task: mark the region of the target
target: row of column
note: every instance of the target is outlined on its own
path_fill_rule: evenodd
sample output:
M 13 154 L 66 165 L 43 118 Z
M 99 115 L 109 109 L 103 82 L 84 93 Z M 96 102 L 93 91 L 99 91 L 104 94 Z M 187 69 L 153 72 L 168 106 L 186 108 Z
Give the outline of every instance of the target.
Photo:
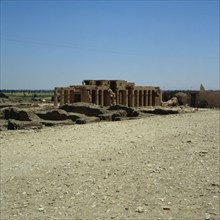
M 155 98 L 156 96 L 154 90 L 117 90 L 114 94 L 112 91 L 106 90 L 99 90 L 95 89 L 97 90 L 88 91 L 89 96 L 91 96 L 90 98 L 91 102 L 100 105 L 108 106 L 112 105 L 119 104 L 131 107 L 152 106 L 156 105 L 155 104 Z M 60 98 L 60 105 L 62 105 L 65 103 L 71 103 L 79 101 L 84 101 L 80 99 L 80 96 L 78 100 L 75 96 L 74 91 L 69 90 L 61 88 L 59 91 L 55 88 L 54 95 L 54 106 L 58 105 L 58 94 Z
M 72 90 L 60 88 L 59 90 L 55 89 L 54 94 L 54 105 L 57 106 L 58 104 L 58 95 L 60 99 L 60 105 L 62 105 L 65 103 L 73 103 L 79 101 L 84 101 L 83 96 L 82 98 L 82 93 L 78 92 L 76 93 Z M 98 105 L 103 105 L 107 106 L 111 105 L 112 100 L 111 99 L 113 95 L 107 90 L 93 90 L 89 93 L 89 90 L 88 92 L 88 98 L 90 98 L 91 101 L 89 101 Z M 81 97 L 78 98 L 76 97 L 77 95 Z M 92 97 L 89 97 L 90 95 Z
M 151 106 L 154 106 L 155 104 L 155 92 L 152 90 L 130 90 L 132 91 L 124 90 L 120 90 L 116 92 L 116 103 L 131 107 Z
M 118 90 L 114 93 L 112 93 L 108 90 L 92 90 L 92 103 L 94 103 L 98 105 L 110 106 L 111 105 L 119 104 L 131 107 L 151 106 L 155 106 L 155 92 L 152 90 Z
M 90 94 L 91 95 L 91 99 L 92 103 L 94 103 L 98 105 L 107 106 L 109 106 L 113 104 L 114 94 L 107 90 L 100 90 L 96 89 L 98 90 L 92 90 Z

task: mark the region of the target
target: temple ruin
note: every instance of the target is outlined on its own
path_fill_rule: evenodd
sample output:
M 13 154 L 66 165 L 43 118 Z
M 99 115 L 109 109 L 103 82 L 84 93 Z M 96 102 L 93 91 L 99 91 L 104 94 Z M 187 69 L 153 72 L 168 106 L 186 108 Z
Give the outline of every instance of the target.
M 220 92 L 218 91 L 207 91 L 203 85 L 201 83 L 200 88 L 200 90 L 198 91 L 188 91 L 185 95 L 181 97 L 181 101 L 183 105 L 187 105 L 186 104 L 192 107 L 203 107 L 216 108 L 220 108 Z
M 84 80 L 81 85 L 72 86 L 66 87 L 55 87 L 54 92 L 54 104 L 55 106 L 64 104 L 69 103 L 81 102 L 92 103 L 103 106 L 119 105 L 123 105 L 131 107 L 154 106 L 160 106 L 162 99 L 162 93 L 160 87 L 144 86 L 136 86 L 135 83 L 128 82 L 124 80 Z

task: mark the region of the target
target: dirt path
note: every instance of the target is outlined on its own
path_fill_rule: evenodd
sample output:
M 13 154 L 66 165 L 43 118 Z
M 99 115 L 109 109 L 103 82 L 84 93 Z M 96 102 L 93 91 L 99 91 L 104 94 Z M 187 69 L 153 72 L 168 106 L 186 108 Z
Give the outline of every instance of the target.
M 25 131 L 5 131 L 0 133 L 1 147 L 1 219 L 119 219 L 219 219 L 220 198 L 219 179 L 219 146 L 220 110 L 206 110 L 198 112 L 178 115 L 156 116 L 135 120 L 115 122 L 103 122 L 94 124 L 67 126 Z

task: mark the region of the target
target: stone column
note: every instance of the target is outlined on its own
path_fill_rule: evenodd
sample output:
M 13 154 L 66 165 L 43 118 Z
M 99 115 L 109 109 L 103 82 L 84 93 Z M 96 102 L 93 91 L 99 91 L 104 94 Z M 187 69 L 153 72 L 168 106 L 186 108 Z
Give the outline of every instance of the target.
M 152 106 L 155 106 L 156 97 L 156 93 L 154 89 L 152 92 Z
M 140 90 L 139 93 L 139 105 L 140 107 L 143 106 L 143 101 L 142 96 L 143 98 L 142 90 Z
M 69 103 L 73 103 L 74 101 L 74 90 L 70 90 L 69 98 L 70 96 L 69 100 Z
M 68 103 L 68 90 L 65 89 L 64 92 L 64 104 Z
M 69 105 L 70 101 L 70 90 L 68 88 L 67 93 L 67 102 Z
M 137 90 L 136 101 L 136 107 L 139 107 L 139 90 Z
M 64 90 L 65 89 L 61 88 L 60 97 L 60 105 L 62 106 L 64 103 Z
M 134 107 L 134 97 L 135 99 L 134 94 L 134 90 L 131 90 L 131 107 Z
M 151 106 L 152 106 L 152 90 L 149 90 L 148 95 L 148 105 Z
M 57 88 L 55 88 L 54 91 L 54 106 L 57 106 L 58 104 L 58 97 Z
M 102 90 L 100 90 L 100 103 L 99 104 L 103 106 L 104 102 L 104 93 L 103 95 L 104 91 Z
M 134 90 L 134 107 L 138 106 L 137 105 L 137 90 Z
M 95 91 L 95 97 L 96 95 L 95 100 L 95 104 L 99 105 L 99 90 L 97 88 Z
M 148 91 L 146 90 L 145 89 L 144 94 L 145 98 L 144 96 L 145 100 L 144 105 L 147 106 L 148 106 Z
M 127 100 L 129 99 L 128 90 L 126 90 L 125 93 L 125 98 L 126 104 L 125 102 L 126 106 L 128 106 L 129 101 Z
M 121 90 L 119 90 L 119 104 L 123 105 L 123 95 Z
M 121 91 L 122 93 L 122 104 L 126 106 L 128 106 L 128 91 L 126 90 Z
M 120 104 L 119 103 L 119 91 L 117 89 L 115 92 L 116 105 Z
M 112 105 L 114 101 L 113 100 L 114 96 L 113 98 L 113 92 L 108 90 L 105 90 L 105 96 L 104 97 L 105 101 L 105 105 L 107 106 L 111 106 Z
M 144 90 L 142 90 L 142 94 L 141 98 L 142 106 L 144 106 Z

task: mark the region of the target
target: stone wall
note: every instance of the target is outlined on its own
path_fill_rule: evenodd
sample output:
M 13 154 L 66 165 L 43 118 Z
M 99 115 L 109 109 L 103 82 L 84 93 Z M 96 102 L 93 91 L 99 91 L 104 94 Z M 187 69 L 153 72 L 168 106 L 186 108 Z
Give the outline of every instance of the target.
M 207 107 L 215 107 L 220 108 L 220 93 L 218 92 L 204 91 L 200 91 L 198 94 L 198 107 L 203 101 L 207 102 Z

